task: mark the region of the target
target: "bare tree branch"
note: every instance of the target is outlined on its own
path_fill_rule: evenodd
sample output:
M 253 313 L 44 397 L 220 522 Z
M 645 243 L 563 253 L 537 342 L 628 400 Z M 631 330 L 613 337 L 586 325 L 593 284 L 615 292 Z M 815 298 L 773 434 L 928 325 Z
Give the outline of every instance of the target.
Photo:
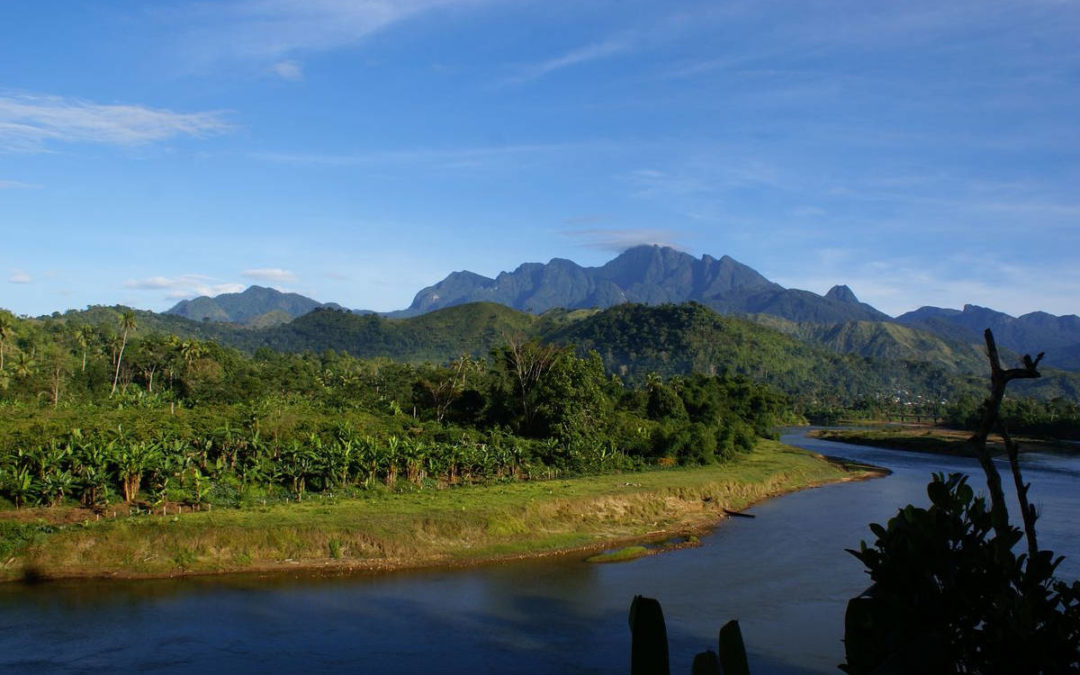
M 991 370 L 991 393 L 984 406 L 983 416 L 978 429 L 969 440 L 986 475 L 991 501 L 991 516 L 995 532 L 1002 542 L 1006 541 L 1009 528 L 1008 513 L 1000 476 L 986 446 L 987 437 L 997 425 L 1002 431 L 1010 459 L 1010 463 L 1020 502 L 1030 552 L 1037 551 L 1034 532 L 1034 522 L 1035 514 L 1026 497 L 1027 489 L 1023 482 L 1018 461 L 1014 457 L 1018 452 L 1018 448 L 1000 422 L 1000 408 L 1007 384 L 1012 380 L 1037 378 L 1041 376 L 1036 368 L 1045 354 L 1041 353 L 1033 360 L 1028 354 L 1023 357 L 1024 367 L 1006 370 L 1001 367 L 999 353 L 991 330 L 987 328 L 984 333 Z

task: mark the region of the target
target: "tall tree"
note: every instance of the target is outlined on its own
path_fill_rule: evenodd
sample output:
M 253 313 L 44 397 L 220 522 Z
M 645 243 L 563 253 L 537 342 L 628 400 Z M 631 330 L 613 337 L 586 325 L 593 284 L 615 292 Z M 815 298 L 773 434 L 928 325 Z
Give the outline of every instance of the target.
M 537 385 L 567 349 L 553 344 L 544 344 L 534 340 L 525 340 L 517 336 L 509 337 L 506 345 L 499 354 L 502 367 L 510 375 L 520 401 L 524 426 L 528 428 L 532 426 L 535 409 L 531 404 L 531 394 Z
M 134 312 L 130 310 L 125 310 L 120 319 L 120 324 L 122 331 L 121 347 L 117 358 L 114 379 L 110 396 L 112 396 L 116 391 L 123 354 L 126 345 L 128 334 L 136 329 L 136 321 Z
M 56 344 L 49 344 L 43 349 L 42 356 L 48 368 L 49 382 L 49 387 L 54 407 L 58 407 L 64 378 L 67 371 L 68 352 Z
M 81 350 L 82 357 L 81 372 L 85 372 L 87 359 L 87 351 L 90 345 L 94 340 L 96 333 L 92 325 L 86 324 L 82 324 L 75 330 L 75 339 Z
M 192 339 L 180 343 L 179 348 L 180 353 L 185 365 L 185 371 L 189 371 L 195 361 L 206 355 L 206 348 L 196 340 Z
M 14 332 L 14 326 L 10 316 L 5 312 L 0 312 L 0 372 L 4 367 L 4 350 L 5 342 L 13 336 Z

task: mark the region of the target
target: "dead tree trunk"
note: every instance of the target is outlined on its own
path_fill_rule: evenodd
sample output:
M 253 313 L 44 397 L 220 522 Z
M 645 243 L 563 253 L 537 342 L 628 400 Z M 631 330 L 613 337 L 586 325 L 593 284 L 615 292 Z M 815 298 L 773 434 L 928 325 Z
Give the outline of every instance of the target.
M 1029 553 L 1033 556 L 1038 551 L 1034 526 L 1037 513 L 1027 500 L 1028 484 L 1024 484 L 1018 460 L 1018 447 L 1008 434 L 1004 424 L 1000 419 L 1000 408 L 1007 384 L 1013 379 L 1027 379 L 1040 377 L 1037 367 L 1045 354 L 1040 353 L 1033 361 L 1029 355 L 1023 355 L 1023 368 L 1003 369 L 992 332 L 988 327 L 984 333 L 991 370 L 991 393 L 984 406 L 982 419 L 977 431 L 969 440 L 986 475 L 991 501 L 991 516 L 996 535 L 1001 542 L 1007 541 L 1009 528 L 1008 514 L 1000 475 L 986 447 L 987 436 L 997 427 L 1004 439 L 1019 500 Z

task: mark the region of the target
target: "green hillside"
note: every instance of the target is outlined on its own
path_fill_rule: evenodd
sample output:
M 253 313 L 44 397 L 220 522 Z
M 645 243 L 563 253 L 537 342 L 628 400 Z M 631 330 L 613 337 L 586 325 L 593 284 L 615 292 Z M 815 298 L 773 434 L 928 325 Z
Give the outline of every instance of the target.
M 447 362 L 461 355 L 484 356 L 494 347 L 505 343 L 509 335 L 532 333 L 538 318 L 494 303 L 474 303 L 436 311 L 410 319 L 389 319 L 375 315 L 358 315 L 338 310 L 316 310 L 287 324 L 260 330 L 233 332 L 224 338 L 233 346 L 249 351 L 262 347 L 288 352 L 318 352 L 333 350 L 363 358 L 382 357 L 411 362 Z
M 926 331 L 891 322 L 863 321 L 828 324 L 794 322 L 768 315 L 756 315 L 751 318 L 758 323 L 773 328 L 804 341 L 819 345 L 837 354 L 852 354 L 880 359 L 923 361 L 940 366 L 951 372 L 966 373 L 977 373 L 986 368 L 986 359 L 979 347 L 964 341 L 948 339 Z
M 564 327 L 548 336 L 553 341 L 576 345 L 582 350 L 597 350 L 610 370 L 631 379 L 643 377 L 650 372 L 667 375 L 695 372 L 740 375 L 772 385 L 803 400 L 818 404 L 849 405 L 858 400 L 888 397 L 896 395 L 939 399 L 974 389 L 974 381 L 927 361 L 878 359 L 849 354 L 839 354 L 745 319 L 719 315 L 703 306 L 692 304 L 659 306 L 621 305 Z

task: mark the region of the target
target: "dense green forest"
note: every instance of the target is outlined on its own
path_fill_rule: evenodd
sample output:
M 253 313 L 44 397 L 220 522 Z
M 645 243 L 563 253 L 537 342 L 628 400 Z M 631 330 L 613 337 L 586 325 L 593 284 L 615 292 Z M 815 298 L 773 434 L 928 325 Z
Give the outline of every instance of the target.
M 34 320 L 0 312 L 0 493 L 13 505 L 78 500 L 90 507 L 113 498 L 133 502 L 214 500 L 237 504 L 253 499 L 301 499 L 308 490 L 324 492 L 402 483 L 421 485 L 624 470 L 646 466 L 711 463 L 749 449 L 777 423 L 857 417 L 941 419 L 962 426 L 976 415 L 983 379 L 953 372 L 931 361 L 881 359 L 837 353 L 743 319 L 721 316 L 700 305 L 623 305 L 603 311 L 552 311 L 538 317 L 482 302 L 399 321 L 323 308 L 279 327 L 251 329 L 103 306 Z M 1080 427 L 1075 392 L 1008 400 L 1005 412 L 1015 430 L 1068 435 Z
M 639 384 L 628 384 L 607 372 L 597 353 L 579 354 L 569 347 L 513 336 L 481 358 L 465 354 L 439 365 L 359 358 L 337 351 L 293 353 L 259 347 L 250 355 L 217 342 L 146 331 L 133 311 L 117 311 L 111 323 L 84 323 L 63 319 L 31 320 L 2 315 L 0 378 L 0 495 L 14 506 L 79 502 L 92 508 L 114 500 L 146 506 L 166 502 L 240 504 L 269 499 L 302 499 L 309 491 L 338 492 L 385 486 L 422 486 L 636 469 L 645 466 L 713 463 L 748 450 L 778 422 L 791 421 L 783 394 L 738 376 L 654 376 Z M 315 321 L 337 312 L 320 312 Z

